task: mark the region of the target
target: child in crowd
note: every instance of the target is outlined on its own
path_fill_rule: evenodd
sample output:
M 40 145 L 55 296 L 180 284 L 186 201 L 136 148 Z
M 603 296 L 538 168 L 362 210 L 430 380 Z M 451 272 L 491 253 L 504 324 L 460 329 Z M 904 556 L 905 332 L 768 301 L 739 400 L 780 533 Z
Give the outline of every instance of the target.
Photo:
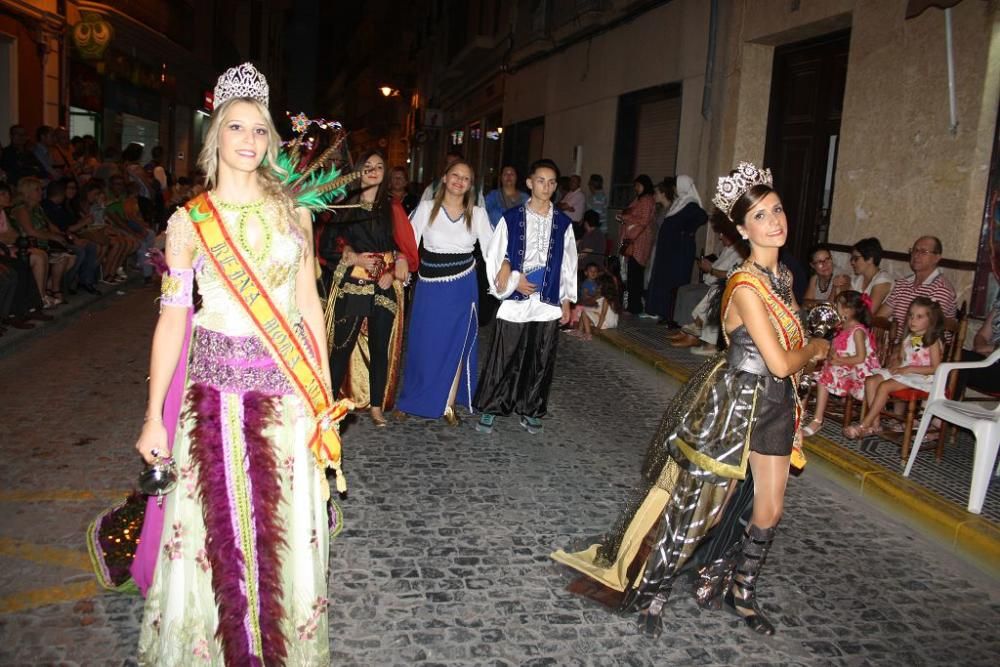
M 851 439 L 872 435 L 878 432 L 880 413 L 889 399 L 891 393 L 908 387 L 929 392 L 935 370 L 942 360 L 943 348 L 944 317 L 940 304 L 926 297 L 915 297 L 909 307 L 907 317 L 908 334 L 904 336 L 902 342 L 894 356 L 894 364 L 888 369 L 879 369 L 865 380 L 865 393 L 867 404 L 867 414 L 860 424 L 848 426 L 844 434 Z
M 597 278 L 598 294 L 595 306 L 577 306 L 574 310 L 580 309 L 582 313 L 578 323 L 578 328 L 569 333 L 587 340 L 591 339 L 593 329 L 603 330 L 616 328 L 621 307 L 620 291 L 617 282 L 613 276 L 607 273 L 602 273 Z
M 493 237 L 483 252 L 488 274 L 493 280 L 491 290 L 502 302 L 497 312 L 493 341 L 481 374 L 473 405 L 482 414 L 476 428 L 483 433 L 491 432 L 497 415 L 519 414 L 521 426 L 532 434 L 540 432 L 554 372 L 560 325 L 571 321 L 571 304 L 577 297 L 577 251 L 571 219 L 551 203 L 560 171 L 554 162 L 543 158 L 532 164 L 526 182 L 531 195 L 528 201 L 505 212 L 496 227 Z
M 801 432 L 806 436 L 811 436 L 820 430 L 830 395 L 843 396 L 847 394 L 858 400 L 864 400 L 865 380 L 879 368 L 875 342 L 869 330 L 871 324 L 870 297 L 854 290 L 847 290 L 836 296 L 835 304 L 842 321 L 841 327 L 833 340 L 828 358 L 817 380 L 817 398 L 814 418 Z
M 601 273 L 599 266 L 592 262 L 587 264 L 584 270 L 584 278 L 581 283 L 576 304 L 573 309 L 573 314 L 571 320 L 571 324 L 575 325 L 578 321 L 583 308 L 586 306 L 592 307 L 596 306 L 599 295 L 598 279 Z

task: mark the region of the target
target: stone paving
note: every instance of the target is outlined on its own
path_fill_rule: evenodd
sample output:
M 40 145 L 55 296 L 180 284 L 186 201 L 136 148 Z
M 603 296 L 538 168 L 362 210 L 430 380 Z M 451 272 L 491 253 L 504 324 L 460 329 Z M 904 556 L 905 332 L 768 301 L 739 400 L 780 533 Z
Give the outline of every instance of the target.
M 701 612 L 686 595 L 676 595 L 667 608 L 665 633 L 656 642 L 634 635 L 631 618 L 613 615 L 562 590 L 569 575 L 547 559 L 549 551 L 606 529 L 636 474 L 642 450 L 676 382 L 604 343 L 564 338 L 545 432 L 531 437 L 512 419 L 500 420 L 492 435 L 477 434 L 469 417 L 457 428 L 413 418 L 376 431 L 363 415 L 344 431 L 351 496 L 342 502 L 348 527 L 332 542 L 330 623 L 335 665 L 750 665 L 881 665 L 994 664 L 1000 645 L 1000 584 L 810 469 L 789 484 L 787 514 L 761 580 L 761 599 L 779 623 L 779 634 L 767 640 L 752 635 L 729 614 Z M 155 308 L 150 290 L 139 290 L 80 315 L 79 321 L 0 358 L 0 457 L 0 665 L 132 665 L 142 610 L 140 598 L 98 591 L 87 568 L 83 533 L 93 515 L 132 483 L 139 467 L 131 448 L 143 410 L 145 365 Z

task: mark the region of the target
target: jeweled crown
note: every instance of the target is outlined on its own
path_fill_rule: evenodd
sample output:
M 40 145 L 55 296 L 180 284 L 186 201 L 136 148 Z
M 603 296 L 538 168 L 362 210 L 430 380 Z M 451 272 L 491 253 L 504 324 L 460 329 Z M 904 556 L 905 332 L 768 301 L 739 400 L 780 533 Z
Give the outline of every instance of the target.
M 751 188 L 757 185 L 773 186 L 773 178 L 770 169 L 758 169 L 754 164 L 747 162 L 740 162 L 737 168 L 732 175 L 724 176 L 718 179 L 717 190 L 711 201 L 732 221 L 731 211 L 736 202 L 745 193 Z
M 219 77 L 214 90 L 214 106 L 217 108 L 227 101 L 234 98 L 248 98 L 260 101 L 266 108 L 269 103 L 269 88 L 266 78 L 251 63 L 247 62 L 229 69 Z

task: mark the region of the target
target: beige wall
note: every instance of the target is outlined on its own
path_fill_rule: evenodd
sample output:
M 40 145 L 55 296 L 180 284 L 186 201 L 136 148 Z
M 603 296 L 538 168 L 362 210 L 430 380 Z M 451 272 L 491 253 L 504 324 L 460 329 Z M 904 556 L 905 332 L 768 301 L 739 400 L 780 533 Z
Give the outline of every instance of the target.
M 611 174 L 618 99 L 620 95 L 650 87 L 680 82 L 683 88 L 681 127 L 677 167 L 678 173 L 697 173 L 704 152 L 699 148 L 705 133 L 700 113 L 710 4 L 701 0 L 678 0 L 641 15 L 638 19 L 523 68 L 508 78 L 504 105 L 504 125 L 541 116 L 545 117 L 544 153 L 565 168 L 571 167 L 574 145 L 583 146 L 582 174 L 600 173 L 609 181 Z
M 712 172 L 723 172 L 740 159 L 762 160 L 764 151 L 773 48 L 850 26 L 851 40 L 830 235 L 831 242 L 850 244 L 863 236 L 877 235 L 887 250 L 905 251 L 920 234 L 937 234 L 944 240 L 946 257 L 974 262 L 977 252 L 1000 85 L 1000 11 L 997 0 L 965 0 L 952 10 L 959 126 L 954 135 L 949 129 L 944 14 L 933 8 L 913 20 L 905 20 L 906 0 L 802 0 L 796 12 L 786 0 L 754 0 L 751 12 L 741 3 L 729 4 L 719 104 L 725 110 L 710 144 Z M 971 272 L 947 271 L 964 300 L 973 281 Z M 906 273 L 905 264 L 889 266 L 896 273 Z

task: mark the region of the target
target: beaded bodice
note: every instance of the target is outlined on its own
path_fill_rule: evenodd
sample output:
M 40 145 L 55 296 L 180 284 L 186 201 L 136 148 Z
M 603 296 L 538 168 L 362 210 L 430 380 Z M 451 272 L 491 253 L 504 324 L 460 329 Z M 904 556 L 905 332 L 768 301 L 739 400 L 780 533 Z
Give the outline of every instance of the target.
M 289 215 L 278 202 L 271 198 L 244 205 L 230 204 L 213 198 L 212 201 L 222 218 L 226 230 L 240 252 L 246 259 L 267 291 L 269 297 L 291 324 L 301 320 L 296 301 L 296 279 L 305 241 L 299 227 L 289 220 Z M 186 209 L 180 208 L 173 215 L 168 224 L 168 253 L 187 247 L 193 247 L 193 263 L 202 304 L 194 319 L 195 326 L 220 332 L 230 336 L 248 336 L 256 333 L 257 328 L 231 294 L 214 266 L 208 258 Z M 261 234 L 253 247 L 248 238 L 248 226 L 257 221 Z

